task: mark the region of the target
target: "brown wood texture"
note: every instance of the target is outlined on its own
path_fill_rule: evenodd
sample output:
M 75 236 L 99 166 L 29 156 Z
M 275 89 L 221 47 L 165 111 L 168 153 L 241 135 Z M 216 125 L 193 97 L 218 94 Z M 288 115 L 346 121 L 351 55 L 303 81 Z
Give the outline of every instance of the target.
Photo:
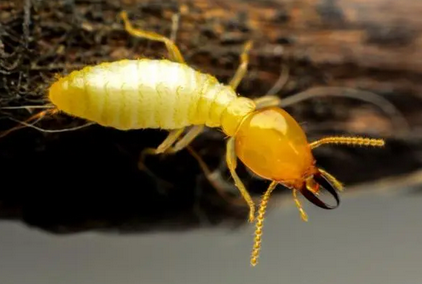
M 422 20 L 419 15 L 422 11 L 422 4 L 416 1 L 407 0 L 403 1 L 375 0 L 368 1 L 352 0 L 325 0 L 303 1 L 276 0 L 270 1 L 213 1 L 200 0 L 188 2 L 193 12 L 185 17 L 189 19 L 201 19 L 200 26 L 197 22 L 190 31 L 188 23 L 185 27 L 186 37 L 204 30 L 211 30 L 219 40 L 218 44 L 226 42 L 241 42 L 253 36 L 259 44 L 252 53 L 253 58 L 260 56 L 266 66 L 262 71 L 273 72 L 279 67 L 273 63 L 275 57 L 280 56 L 285 60 L 296 62 L 307 62 L 319 70 L 321 78 L 332 84 L 376 90 L 376 91 L 412 93 L 418 95 L 421 91 L 420 77 L 422 69 L 421 49 L 422 45 L 421 31 L 422 27 Z M 212 46 L 207 42 L 207 47 L 212 50 Z M 232 27 L 233 31 L 228 31 L 228 27 Z
M 130 0 L 118 1 L 1 1 L 0 6 L 0 90 L 1 131 L 17 125 L 9 117 L 22 120 L 31 116 L 27 110 L 10 110 L 3 107 L 42 104 L 49 85 L 56 74 L 65 75 L 86 65 L 126 58 L 148 57 L 163 58 L 168 55 L 162 44 L 132 37 L 125 32 L 117 13 L 126 9 L 135 26 L 167 35 L 172 35 L 172 18 L 180 16 L 176 31 L 176 42 L 189 65 L 213 74 L 223 82 L 228 82 L 237 68 L 243 44 L 248 40 L 253 40 L 248 73 L 237 90 L 242 95 L 255 98 L 266 94 L 274 85 L 278 85 L 276 94 L 286 100 L 286 108 L 303 126 L 311 140 L 327 135 L 359 135 L 387 138 L 387 146 L 382 149 L 350 148 L 338 146 L 326 146 L 314 152 L 318 163 L 349 185 L 372 182 L 389 177 L 410 173 L 421 168 L 422 118 L 421 114 L 422 66 L 422 3 L 410 0 L 397 1 L 385 0 L 315 0 L 305 1 L 283 0 L 201 0 L 155 1 Z M 137 168 L 138 154 L 144 147 L 156 147 L 165 137 L 165 132 L 151 130 L 122 132 L 95 126 L 83 130 L 61 133 L 45 133 L 25 128 L 0 139 L 0 168 L 4 184 L 13 184 L 13 188 L 27 188 L 0 196 L 2 217 L 17 217 L 52 231 L 70 231 L 113 226 L 126 226 L 126 219 L 145 216 L 144 223 L 168 226 L 169 220 L 175 220 L 187 226 L 196 226 L 204 214 L 214 222 L 239 217 L 243 221 L 245 211 L 226 203 L 206 182 L 194 159 L 185 151 L 173 156 L 148 159 L 150 168 L 172 184 L 172 191 L 163 190 Z M 219 131 L 207 131 L 192 144 L 211 168 L 220 170 L 225 179 L 231 181 L 224 165 L 224 138 Z M 44 119 L 38 126 L 50 129 L 59 129 L 82 124 L 80 120 L 60 115 Z M 268 184 L 254 178 L 239 164 L 239 173 L 254 196 L 259 196 Z M 73 185 L 73 191 L 64 191 L 68 199 L 64 204 L 57 203 L 56 185 Z M 120 206 L 116 205 L 115 196 L 105 196 L 102 190 L 114 182 L 118 183 Z M 134 210 L 135 203 L 134 189 L 143 191 L 145 208 Z M 110 222 L 110 207 L 120 210 L 116 221 Z M 72 215 L 75 203 L 81 208 L 80 214 Z M 38 194 L 33 191 L 35 185 L 46 189 Z M 98 205 L 98 195 L 106 200 Z M 129 222 L 137 230 L 145 228 Z

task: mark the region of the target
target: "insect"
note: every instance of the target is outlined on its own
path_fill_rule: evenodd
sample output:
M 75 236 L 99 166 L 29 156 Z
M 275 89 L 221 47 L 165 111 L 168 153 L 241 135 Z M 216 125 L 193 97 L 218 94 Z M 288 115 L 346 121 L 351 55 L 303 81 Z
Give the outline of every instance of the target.
M 317 166 L 311 149 L 327 144 L 336 144 L 370 146 L 384 146 L 384 140 L 356 137 L 328 137 L 309 143 L 304 132 L 296 120 L 279 106 L 280 99 L 272 97 L 262 97 L 255 100 L 240 96 L 235 92 L 246 72 L 249 59 L 248 54 L 253 42 L 248 41 L 240 58 L 241 63 L 228 84 L 220 83 L 214 76 L 195 70 L 187 65 L 178 47 L 169 39 L 159 34 L 134 28 L 128 18 L 127 13 L 123 11 L 120 15 L 124 23 L 125 29 L 130 35 L 164 43 L 171 59 L 141 59 L 102 63 L 95 66 L 89 66 L 58 79 L 48 90 L 48 99 L 55 107 L 38 114 L 37 119 L 43 115 L 61 112 L 93 122 L 103 126 L 124 130 L 150 128 L 169 130 L 168 137 L 156 148 L 148 148 L 143 151 L 143 156 L 177 152 L 187 147 L 207 127 L 221 129 L 228 138 L 226 146 L 226 162 L 236 186 L 249 207 L 249 222 L 256 222 L 255 242 L 250 262 L 255 267 L 259 255 L 265 211 L 272 191 L 280 184 L 292 190 L 294 200 L 303 220 L 307 220 L 307 216 L 297 196 L 297 192 L 319 207 L 327 209 L 335 208 L 339 203 L 337 192 L 343 190 L 343 185 L 330 174 Z M 254 202 L 241 180 L 236 172 L 238 158 L 255 174 L 271 182 L 262 199 L 257 216 Z M 336 198 L 337 205 L 331 206 L 321 201 L 317 196 L 323 187 Z

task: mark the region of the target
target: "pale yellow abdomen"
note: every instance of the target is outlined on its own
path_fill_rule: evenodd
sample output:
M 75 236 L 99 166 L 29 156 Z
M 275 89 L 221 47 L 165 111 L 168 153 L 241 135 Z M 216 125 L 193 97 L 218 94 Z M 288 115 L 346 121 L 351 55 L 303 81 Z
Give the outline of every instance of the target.
M 126 60 L 110 63 L 105 63 L 73 72 L 69 76 L 62 78 L 51 87 L 49 95 L 50 101 L 61 110 L 69 114 L 92 121 L 104 126 L 113 127 L 121 130 L 147 128 L 177 129 L 191 125 L 204 124 L 211 127 L 217 127 L 221 125 L 221 117 L 226 108 L 237 97 L 234 91 L 229 87 L 219 83 L 214 77 L 199 72 L 185 65 L 166 60 L 156 60 L 143 59 L 139 60 Z

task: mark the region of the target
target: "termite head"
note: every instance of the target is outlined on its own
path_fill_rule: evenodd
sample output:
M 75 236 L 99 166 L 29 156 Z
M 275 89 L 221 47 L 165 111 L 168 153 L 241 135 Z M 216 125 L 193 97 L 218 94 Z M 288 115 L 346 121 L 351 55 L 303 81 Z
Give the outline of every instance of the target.
M 337 192 L 342 190 L 343 186 L 337 179 L 323 169 L 317 167 L 311 150 L 323 144 L 336 144 L 370 146 L 384 146 L 384 140 L 358 137 L 328 137 L 309 143 L 304 132 L 296 120 L 285 111 L 276 107 L 269 107 L 251 111 L 242 118 L 233 135 L 235 142 L 235 151 L 238 158 L 253 172 L 262 178 L 272 181 L 262 198 L 257 216 L 254 244 L 251 257 L 251 264 L 255 266 L 258 259 L 262 236 L 264 216 L 271 193 L 278 183 L 292 189 L 294 200 L 304 221 L 308 220 L 307 215 L 303 209 L 296 195 L 297 190 L 305 197 L 316 206 L 326 209 L 336 208 L 340 202 Z M 336 204 L 332 206 L 327 204 L 318 198 L 322 188 L 334 197 Z
M 341 185 L 328 178 L 329 174 L 324 171 L 317 168 L 316 163 L 306 136 L 303 130 L 293 117 L 281 108 L 272 107 L 257 110 L 251 113 L 243 120 L 238 129 L 235 136 L 236 146 L 236 153 L 239 158 L 252 172 L 265 179 L 277 182 L 289 188 L 300 191 L 309 201 L 320 207 L 328 209 L 333 208 L 324 203 L 316 197 L 319 191 L 321 186 L 333 195 L 337 201 L 339 199 L 334 188 Z

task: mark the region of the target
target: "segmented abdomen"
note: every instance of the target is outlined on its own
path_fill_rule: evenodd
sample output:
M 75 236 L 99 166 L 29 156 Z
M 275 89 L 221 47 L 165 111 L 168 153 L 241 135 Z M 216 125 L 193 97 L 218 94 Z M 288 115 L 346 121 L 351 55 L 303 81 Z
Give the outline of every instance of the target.
M 94 121 L 103 126 L 108 126 L 123 130 L 128 129 L 151 128 L 176 129 L 194 124 L 205 124 L 212 127 L 219 126 L 221 113 L 236 96 L 232 89 L 219 83 L 214 77 L 198 72 L 184 64 L 180 64 L 166 60 L 156 60 L 143 59 L 139 60 L 127 60 L 111 63 L 105 63 L 92 67 L 87 67 L 79 71 L 74 72 L 55 83 L 50 90 L 50 100 L 60 109 L 72 115 Z

